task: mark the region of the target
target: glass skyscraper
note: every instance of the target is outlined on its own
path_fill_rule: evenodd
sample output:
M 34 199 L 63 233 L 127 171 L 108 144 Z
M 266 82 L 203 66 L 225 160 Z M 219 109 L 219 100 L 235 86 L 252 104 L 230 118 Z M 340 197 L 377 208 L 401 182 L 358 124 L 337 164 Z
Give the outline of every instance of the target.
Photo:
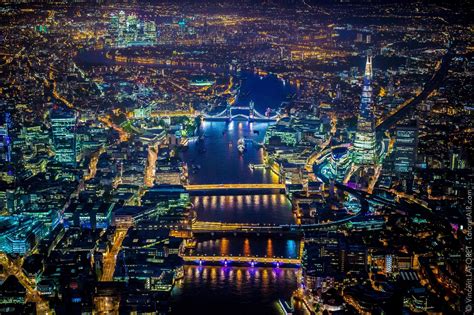
M 55 160 L 63 164 L 74 165 L 76 162 L 76 124 L 77 118 L 74 111 L 63 109 L 54 109 L 50 111 L 50 117 L 52 132 L 52 142 L 55 155 Z
M 371 165 L 375 164 L 377 160 L 375 126 L 375 120 L 373 112 L 373 104 L 371 80 L 372 80 L 372 58 L 369 53 L 367 57 L 364 76 L 361 100 L 357 125 L 357 129 L 353 149 L 353 161 L 359 165 Z

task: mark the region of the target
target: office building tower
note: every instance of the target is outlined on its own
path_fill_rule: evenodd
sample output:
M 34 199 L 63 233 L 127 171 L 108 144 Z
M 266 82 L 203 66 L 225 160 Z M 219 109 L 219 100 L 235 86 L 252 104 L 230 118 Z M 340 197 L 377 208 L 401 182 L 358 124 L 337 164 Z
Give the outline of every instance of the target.
M 410 174 L 413 172 L 416 162 L 417 155 L 418 133 L 418 126 L 416 121 L 407 124 L 401 125 L 396 127 L 395 136 L 396 138 L 394 146 L 393 157 L 393 162 L 394 172 L 399 175 L 406 174 Z
M 52 130 L 52 142 L 55 155 L 55 160 L 61 163 L 69 165 L 74 165 L 76 162 L 76 124 L 77 118 L 74 111 L 63 109 L 53 109 L 50 113 L 50 119 Z

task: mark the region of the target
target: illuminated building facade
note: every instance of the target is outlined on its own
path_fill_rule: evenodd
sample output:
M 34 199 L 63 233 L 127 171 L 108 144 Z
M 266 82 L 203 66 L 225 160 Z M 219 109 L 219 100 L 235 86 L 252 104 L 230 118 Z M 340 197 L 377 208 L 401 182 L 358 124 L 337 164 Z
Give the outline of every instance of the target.
M 1 125 L 0 126 L 0 160 L 3 161 L 7 162 L 11 161 L 11 139 L 9 135 L 8 128 L 10 117 L 9 113 L 5 113 L 5 120 L 6 120 L 5 124 Z
M 362 94 L 356 132 L 352 154 L 353 154 L 353 161 L 359 165 L 372 165 L 376 163 L 377 157 L 376 143 L 375 126 L 375 121 L 373 111 L 373 104 L 371 80 L 372 80 L 372 58 L 369 54 L 367 58 L 363 82 Z
M 298 131 L 291 127 L 280 124 L 278 124 L 269 127 L 266 132 L 264 142 L 266 145 L 271 144 L 275 145 L 296 146 L 301 140 L 301 132 Z
M 109 28 L 109 32 L 116 46 L 120 48 L 125 47 L 154 45 L 156 43 L 157 35 L 156 25 L 154 21 L 144 21 L 138 18 L 136 14 L 126 15 L 125 11 L 120 11 L 119 14 L 112 14 L 110 18 Z
M 334 178 L 339 181 L 343 180 L 347 171 L 350 167 L 351 163 L 350 162 L 350 155 L 347 148 L 341 147 L 343 148 L 336 148 L 331 151 L 330 158 L 329 169 Z
M 76 162 L 76 126 L 77 118 L 75 112 L 67 110 L 53 109 L 50 113 L 50 119 L 52 130 L 52 139 L 55 156 L 56 161 L 68 165 L 74 165 Z
M 416 122 L 408 125 L 397 126 L 396 131 L 396 136 L 394 152 L 394 172 L 401 175 L 406 174 L 411 174 L 413 171 L 415 166 L 417 154 L 418 133 L 418 129 Z
M 18 216 L 2 216 L 0 219 L 0 251 L 11 254 L 24 254 L 37 245 L 38 241 L 46 235 L 47 230 L 43 223 L 28 217 Z

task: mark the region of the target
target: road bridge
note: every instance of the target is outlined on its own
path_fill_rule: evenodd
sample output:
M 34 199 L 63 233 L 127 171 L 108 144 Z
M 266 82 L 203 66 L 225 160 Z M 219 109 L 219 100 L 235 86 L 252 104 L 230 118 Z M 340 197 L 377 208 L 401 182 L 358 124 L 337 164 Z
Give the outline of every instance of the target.
M 349 222 L 364 215 L 368 210 L 368 206 L 367 202 L 362 202 L 362 210 L 357 214 L 338 220 L 324 223 L 306 224 L 269 225 L 236 223 L 209 222 L 197 221 L 192 225 L 191 230 L 193 234 L 254 234 L 258 235 L 263 234 L 292 235 L 301 235 L 306 232 L 327 231 L 337 230 L 338 226 Z
M 257 111 L 254 106 L 254 102 L 252 100 L 247 107 L 242 105 L 238 106 L 228 104 L 224 110 L 219 113 L 213 114 L 204 114 L 203 117 L 204 120 L 226 120 L 230 121 L 236 119 L 243 119 L 251 121 L 275 121 L 279 119 L 279 115 L 275 115 L 271 116 L 262 114 Z M 239 112 L 235 115 L 235 111 L 248 111 L 248 114 L 244 114 Z
M 192 224 L 192 234 L 228 234 L 226 233 L 234 234 L 281 234 L 279 235 L 288 234 L 301 234 L 301 231 L 297 229 L 290 229 L 289 226 L 273 225 L 264 225 L 248 223 L 234 223 L 212 222 L 197 221 Z
M 274 184 L 270 183 L 266 184 L 252 184 L 197 184 L 185 185 L 185 188 L 189 191 L 198 191 L 221 190 L 249 190 L 270 189 L 285 189 L 285 184 Z
M 208 263 L 219 264 L 227 266 L 233 264 L 247 264 L 251 266 L 255 266 L 257 264 L 271 264 L 278 267 L 282 265 L 290 265 L 297 266 L 301 264 L 301 258 L 293 258 L 271 257 L 247 256 L 214 256 L 192 255 L 189 256 L 185 255 L 182 257 L 185 263 L 203 265 L 201 264 Z

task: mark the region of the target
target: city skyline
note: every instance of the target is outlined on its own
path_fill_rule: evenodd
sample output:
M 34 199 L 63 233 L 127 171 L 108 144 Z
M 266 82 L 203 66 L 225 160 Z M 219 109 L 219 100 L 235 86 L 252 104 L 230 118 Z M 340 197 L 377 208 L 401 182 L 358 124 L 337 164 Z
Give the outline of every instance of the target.
M 474 67 L 472 21 L 473 8 L 468 2 L 388 1 L 210 1 L 59 1 L 52 3 L 29 1 L 5 1 L 1 7 L 0 86 L 0 313 L 10 314 L 290 314 L 472 314 L 472 261 L 473 116 L 472 95 Z

